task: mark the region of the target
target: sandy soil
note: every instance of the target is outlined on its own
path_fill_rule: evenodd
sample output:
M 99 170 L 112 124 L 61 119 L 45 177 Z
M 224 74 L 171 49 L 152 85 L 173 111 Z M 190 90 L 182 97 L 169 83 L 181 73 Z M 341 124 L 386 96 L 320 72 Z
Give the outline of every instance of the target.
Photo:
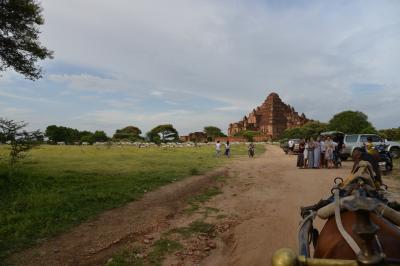
M 230 232 L 229 243 L 224 243 L 203 261 L 204 265 L 269 265 L 273 252 L 282 247 L 287 247 L 297 250 L 297 230 L 300 219 L 299 211 L 301 206 L 307 206 L 315 203 L 320 199 L 330 195 L 330 189 L 333 184 L 333 179 L 338 176 L 344 177 L 350 172 L 351 162 L 344 163 L 342 169 L 299 169 L 295 167 L 296 161 L 296 156 L 284 155 L 280 148 L 275 146 L 268 146 L 268 152 L 252 161 L 242 161 L 232 166 L 230 170 L 238 176 L 224 190 L 224 194 L 214 200 L 214 205 L 236 214 L 244 220 Z M 237 194 L 236 198 L 231 196 Z
M 216 231 L 209 235 L 196 235 L 186 240 L 176 235 L 174 239 L 184 244 L 184 250 L 169 255 L 163 263 L 167 265 L 269 265 L 273 252 L 282 247 L 297 248 L 297 227 L 300 220 L 299 207 L 316 203 L 320 199 L 329 196 L 334 178 L 338 176 L 345 177 L 349 173 L 352 162 L 344 162 L 341 169 L 299 169 L 295 168 L 296 156 L 284 154 L 278 146 L 267 145 L 267 152 L 252 159 L 244 158 L 233 160 L 228 165 L 205 176 L 190 177 L 181 182 L 169 185 L 154 192 L 149 193 L 140 200 L 119 208 L 106 212 L 95 219 L 85 223 L 62 235 L 39 246 L 13 256 L 12 262 L 19 265 L 101 265 L 107 262 L 111 256 L 119 250 L 137 245 L 141 245 L 148 249 L 164 232 L 187 225 L 196 220 L 200 219 L 215 226 Z M 189 214 L 184 211 L 188 206 L 187 198 L 196 193 L 200 193 L 211 186 L 218 186 L 222 193 L 203 203 L 198 213 Z M 218 214 L 212 215 L 202 210 L 214 210 Z M 393 181 L 388 181 L 389 186 L 399 186 Z M 318 221 L 317 226 L 321 227 L 324 221 Z

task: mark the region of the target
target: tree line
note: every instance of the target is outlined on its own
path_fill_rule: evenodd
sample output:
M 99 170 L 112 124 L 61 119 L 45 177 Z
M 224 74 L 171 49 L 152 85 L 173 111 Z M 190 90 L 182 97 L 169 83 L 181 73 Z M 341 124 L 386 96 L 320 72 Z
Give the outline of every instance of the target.
M 44 136 L 48 138 L 50 143 L 56 144 L 58 142 L 64 142 L 65 144 L 86 143 L 92 144 L 96 142 L 119 141 L 139 142 L 146 141 L 157 143 L 157 144 L 171 142 L 179 142 L 179 134 L 172 124 L 163 124 L 155 127 L 148 132 L 142 137 L 142 132 L 137 126 L 129 126 L 116 130 L 112 137 L 108 137 L 105 132 L 99 130 L 94 132 L 86 131 L 80 131 L 77 129 L 61 126 L 52 125 L 47 127 L 45 131 Z M 213 141 L 216 137 L 225 136 L 219 128 L 214 126 L 207 126 L 203 128 L 205 134 L 206 132 L 208 141 Z
M 342 132 L 346 134 L 379 134 L 380 136 L 389 140 L 400 140 L 400 127 L 398 128 L 387 129 L 377 130 L 368 119 L 368 116 L 362 112 L 358 111 L 344 111 L 334 115 L 327 123 L 323 123 L 318 121 L 311 121 L 302 126 L 297 128 L 287 129 L 282 133 L 281 139 L 288 139 L 297 138 L 306 139 L 311 137 L 315 138 L 319 136 L 322 132 L 331 131 L 338 131 Z

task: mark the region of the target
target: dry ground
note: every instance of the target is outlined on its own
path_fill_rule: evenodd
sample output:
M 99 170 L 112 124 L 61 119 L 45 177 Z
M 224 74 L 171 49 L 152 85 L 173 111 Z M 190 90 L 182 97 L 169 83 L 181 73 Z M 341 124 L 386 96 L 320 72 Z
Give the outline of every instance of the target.
M 107 263 L 112 264 L 116 262 L 116 257 L 109 259 L 124 248 L 130 255 L 131 262 L 149 264 L 149 256 L 154 245 L 160 238 L 178 242 L 183 245 L 176 250 L 162 255 L 164 265 L 269 265 L 272 254 L 277 248 L 286 247 L 296 249 L 296 238 L 300 206 L 314 204 L 321 198 L 329 196 L 334 177 L 347 176 L 351 167 L 351 162 L 345 162 L 341 169 L 299 169 L 295 167 L 296 156 L 285 155 L 278 146 L 268 145 L 265 153 L 252 159 L 246 158 L 234 160 L 228 165 L 205 176 L 194 176 L 147 194 L 140 200 L 119 208 L 106 212 L 95 219 L 85 223 L 62 235 L 39 246 L 13 256 L 11 262 L 20 265 L 101 265 Z M 208 197 L 190 198 L 194 194 L 204 193 L 210 187 L 214 187 L 214 193 Z M 399 188 L 398 183 L 392 180 L 387 180 L 388 185 Z M 204 226 L 199 229 L 194 226 L 199 224 Z M 321 226 L 323 221 L 316 224 Z

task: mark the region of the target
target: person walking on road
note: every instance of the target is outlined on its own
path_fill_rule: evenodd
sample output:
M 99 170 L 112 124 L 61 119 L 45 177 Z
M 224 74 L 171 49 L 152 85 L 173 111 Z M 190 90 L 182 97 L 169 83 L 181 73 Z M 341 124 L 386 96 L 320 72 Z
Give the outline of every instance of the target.
M 305 140 L 304 153 L 303 151 L 304 157 L 304 168 L 308 168 L 308 147 L 309 139 L 307 139 Z
M 313 168 L 320 168 L 320 157 L 321 153 L 320 140 L 318 137 L 317 139 L 314 143 L 314 163 Z
M 215 145 L 216 151 L 216 157 L 220 157 L 221 155 L 221 144 L 219 140 L 218 140 Z
M 231 153 L 230 148 L 230 143 L 228 140 L 225 145 L 225 156 L 226 154 L 227 158 L 230 158 Z
M 314 167 L 314 142 L 313 138 L 310 138 L 310 139 L 308 143 L 308 168 L 310 168 L 310 169 Z
M 218 139 L 216 144 L 215 142 L 215 154 L 218 158 L 221 157 L 221 143 Z
M 320 162 L 321 168 L 328 167 L 326 166 L 325 151 L 326 151 L 325 144 L 325 137 L 322 136 L 321 139 L 320 143 L 321 153 L 321 160 Z
M 248 147 L 248 156 L 252 158 L 253 158 L 255 154 L 255 144 L 254 146 L 253 142 L 251 142 Z
M 300 168 L 304 168 L 304 157 L 305 145 L 306 145 L 304 140 L 301 140 L 299 144 L 299 151 L 297 161 L 297 167 Z
M 327 168 L 333 168 L 333 160 L 334 144 L 331 138 L 328 136 L 326 141 L 325 142 L 325 150 L 326 148 L 325 154 L 325 158 L 327 162 Z

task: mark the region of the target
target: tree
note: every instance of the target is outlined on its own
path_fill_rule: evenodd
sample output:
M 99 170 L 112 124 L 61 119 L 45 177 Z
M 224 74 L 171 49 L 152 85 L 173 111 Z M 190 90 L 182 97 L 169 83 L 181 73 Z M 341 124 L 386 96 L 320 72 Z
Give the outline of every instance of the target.
M 151 131 L 150 131 L 146 133 L 146 139 L 151 142 L 158 144 L 162 143 L 161 142 L 161 138 L 159 134 L 155 132 Z
M 170 124 L 164 124 L 158 126 L 154 128 L 149 132 L 147 134 L 148 139 L 153 142 L 157 143 L 162 142 L 174 142 L 179 140 L 179 136 L 177 130 Z
M 400 140 L 400 127 L 398 128 L 383 129 L 378 131 L 379 135 L 380 135 L 385 138 L 389 140 Z
M 204 131 L 207 135 L 207 139 L 210 141 L 214 141 L 216 137 L 226 137 L 226 135 L 222 132 L 220 128 L 213 126 L 206 126 L 205 128 L 204 126 Z
M 16 163 L 25 157 L 27 152 L 35 146 L 39 145 L 42 139 L 43 135 L 39 130 L 33 131 L 27 131 L 23 130 L 27 125 L 27 123 L 21 122 L 17 122 L 13 120 L 9 120 L 0 118 L 0 135 L 2 139 L 6 142 L 10 144 L 9 165 L 9 177 L 11 179 Z
M 373 133 L 376 133 L 376 129 L 373 126 L 368 120 L 367 115 L 359 111 L 352 111 L 348 110 L 350 111 L 345 111 L 334 115 L 332 119 L 329 122 L 328 126 L 329 130 L 335 130 L 343 132 L 347 134 Z
M 51 125 L 46 128 L 45 134 L 49 139 L 51 142 L 55 143 L 60 142 L 64 142 L 68 144 L 72 144 L 76 142 L 80 141 L 81 137 L 86 134 L 93 134 L 92 132 L 86 131 L 80 132 L 79 130 L 71 128 L 61 126 Z
M 82 131 L 80 132 L 79 133 L 79 142 L 82 143 L 84 142 L 92 144 L 95 142 L 94 138 L 94 134 L 92 132 L 88 131 Z M 78 142 L 77 140 L 76 142 Z
M 104 142 L 108 141 L 109 138 L 108 137 L 104 131 L 95 131 L 93 135 L 93 141 L 96 142 Z
M 140 129 L 138 127 L 132 126 L 128 126 L 122 129 L 117 129 L 114 135 L 113 134 L 113 139 L 118 140 L 123 140 L 136 141 L 144 139 L 139 135 L 142 133 Z
M 47 58 L 53 58 L 53 52 L 42 46 L 39 40 L 39 26 L 44 24 L 44 20 L 42 16 L 42 9 L 36 0 L 26 0 L 22 1 L 16 0 L 0 0 L 0 71 L 4 71 L 8 68 L 12 68 L 17 72 L 23 75 L 28 79 L 35 80 L 42 77 L 42 69 L 34 64 L 39 60 L 43 60 Z
M 65 133 L 62 129 L 55 125 L 51 125 L 47 127 L 45 131 L 45 136 L 49 138 L 49 140 L 55 143 L 57 142 L 64 141 L 65 139 Z
M 288 129 L 286 129 L 283 133 L 281 137 L 283 139 L 306 139 L 311 137 L 315 138 L 319 136 L 322 132 L 324 132 L 328 130 L 328 126 L 326 123 L 322 123 L 318 121 L 309 121 L 311 122 L 307 122 L 304 126 Z

